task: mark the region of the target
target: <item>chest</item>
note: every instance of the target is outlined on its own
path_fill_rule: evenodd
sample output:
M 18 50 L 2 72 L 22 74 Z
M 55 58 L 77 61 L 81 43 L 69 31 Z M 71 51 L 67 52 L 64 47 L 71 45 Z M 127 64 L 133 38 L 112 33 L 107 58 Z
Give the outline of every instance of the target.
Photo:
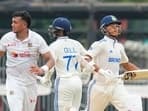
M 120 49 L 121 48 L 115 47 L 106 47 L 105 53 L 106 55 L 111 56 L 120 57 L 121 56 Z
M 109 46 L 105 47 L 106 49 L 105 48 L 105 53 L 104 57 L 106 54 L 106 59 L 108 62 L 115 63 L 120 63 L 121 57 L 121 51 L 119 46 L 117 45 L 113 46 Z
M 9 41 L 9 42 L 5 44 L 8 54 L 8 55 L 12 55 L 12 56 L 16 55 L 20 57 L 30 57 L 32 55 L 36 55 L 38 51 L 39 45 L 36 43 L 29 41 L 22 42 L 18 41 Z

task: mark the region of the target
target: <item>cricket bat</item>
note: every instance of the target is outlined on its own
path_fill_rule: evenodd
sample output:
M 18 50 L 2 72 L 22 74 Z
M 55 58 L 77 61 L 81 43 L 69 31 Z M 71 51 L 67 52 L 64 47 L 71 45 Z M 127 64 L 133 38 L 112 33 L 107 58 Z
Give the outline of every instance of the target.
M 138 69 L 140 70 L 127 71 L 120 75 L 121 79 L 126 80 L 137 80 L 148 79 L 148 69 Z

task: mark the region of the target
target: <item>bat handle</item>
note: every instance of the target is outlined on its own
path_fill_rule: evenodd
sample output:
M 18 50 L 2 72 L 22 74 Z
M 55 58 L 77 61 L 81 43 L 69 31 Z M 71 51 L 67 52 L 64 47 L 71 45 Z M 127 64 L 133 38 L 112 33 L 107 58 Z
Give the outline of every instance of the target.
M 124 73 L 123 73 L 119 75 L 118 74 L 117 78 L 123 80 L 130 80 L 131 78 L 132 77 L 128 76 Z
M 122 80 L 131 80 L 137 75 L 133 72 L 127 72 L 129 73 L 124 73 L 120 75 L 119 75 Z
M 121 79 L 124 80 L 124 74 L 121 74 L 116 76 L 117 79 Z

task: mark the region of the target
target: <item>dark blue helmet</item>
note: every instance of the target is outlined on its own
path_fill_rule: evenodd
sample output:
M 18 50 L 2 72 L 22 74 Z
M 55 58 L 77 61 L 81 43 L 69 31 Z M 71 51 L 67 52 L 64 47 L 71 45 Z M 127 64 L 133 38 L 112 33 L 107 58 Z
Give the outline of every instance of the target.
M 57 19 L 56 17 L 52 23 L 52 28 L 56 30 L 62 30 L 66 32 L 70 32 L 72 28 L 71 25 L 70 21 L 66 18 L 64 17 L 58 17 Z
M 120 22 L 115 16 L 111 15 L 106 15 L 108 16 L 103 17 L 100 23 L 100 28 L 103 28 L 104 26 L 108 26 L 108 25 L 116 23 L 114 24 L 121 24 L 121 20 Z

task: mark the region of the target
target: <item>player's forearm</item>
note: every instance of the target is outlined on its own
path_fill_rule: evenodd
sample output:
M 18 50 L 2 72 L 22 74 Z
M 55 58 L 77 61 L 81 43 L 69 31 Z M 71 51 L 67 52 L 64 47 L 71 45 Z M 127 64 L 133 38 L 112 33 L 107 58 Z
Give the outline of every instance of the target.
M 0 57 L 4 56 L 5 52 L 4 51 L 0 51 Z
M 46 64 L 50 70 L 55 64 L 55 60 L 53 58 L 49 60 L 48 61 Z
M 47 85 L 45 84 L 49 83 L 50 80 L 52 75 L 53 75 L 54 71 L 54 68 L 52 68 L 46 73 L 45 73 L 43 77 L 39 77 L 39 79 L 41 83 Z
M 32 65 L 30 68 L 30 72 L 34 74 L 39 76 L 44 75 L 47 73 L 48 73 L 49 70 L 52 69 L 53 65 L 54 67 L 54 61 L 48 61 L 47 64 L 43 65 L 44 66 L 39 67 L 36 65 Z
M 123 63 L 122 65 L 125 70 L 130 71 L 140 69 L 139 67 L 138 67 L 134 64 L 130 62 L 126 63 Z
M 48 62 L 43 66 L 40 68 L 44 69 L 45 67 L 45 70 L 49 69 L 47 70 L 49 70 L 55 65 L 55 61 L 51 53 L 50 52 L 46 52 L 48 53 L 43 54 L 43 58 Z M 46 72 L 44 73 L 48 72 L 49 71 L 44 71 Z
M 83 72 L 85 69 L 85 72 L 92 72 L 96 71 L 96 73 L 99 69 L 99 68 L 93 61 L 89 61 L 91 60 L 90 57 L 86 56 L 82 57 L 84 56 L 78 56 L 78 60 L 81 65 L 80 65 Z
M 55 62 L 53 58 L 50 58 L 46 64 L 40 67 L 39 67 L 36 65 L 32 65 L 30 68 L 30 72 L 36 75 L 43 75 L 49 71 L 53 66 L 54 68 Z
M 41 67 L 43 75 L 44 74 L 48 72 L 48 71 L 54 67 L 55 63 L 55 62 L 53 58 L 52 59 L 50 58 L 46 64 Z

